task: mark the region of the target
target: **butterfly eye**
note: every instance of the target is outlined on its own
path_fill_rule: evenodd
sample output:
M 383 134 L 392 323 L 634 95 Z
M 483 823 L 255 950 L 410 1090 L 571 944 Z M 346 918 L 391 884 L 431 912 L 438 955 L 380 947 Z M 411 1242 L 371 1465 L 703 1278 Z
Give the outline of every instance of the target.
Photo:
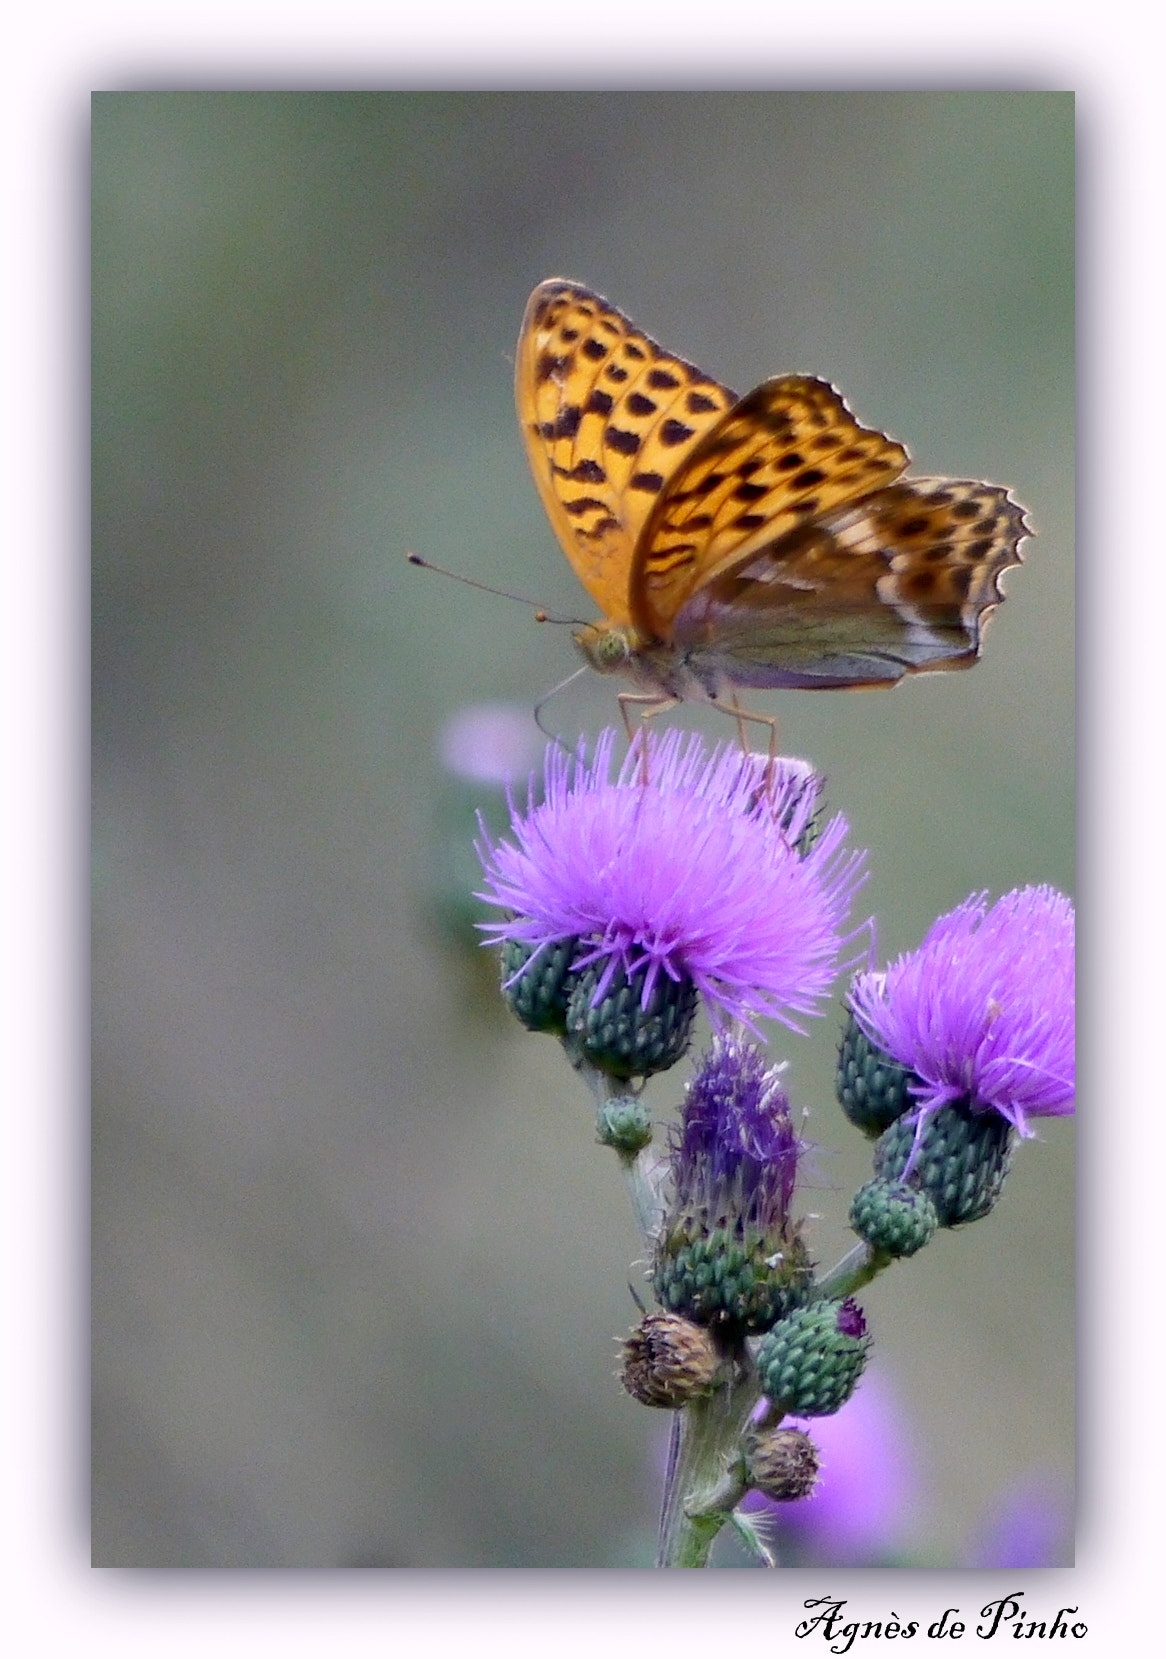
M 588 662 L 600 673 L 620 672 L 626 665 L 631 655 L 631 647 L 626 630 L 618 626 L 590 625 L 577 631 L 574 637 L 576 644 Z

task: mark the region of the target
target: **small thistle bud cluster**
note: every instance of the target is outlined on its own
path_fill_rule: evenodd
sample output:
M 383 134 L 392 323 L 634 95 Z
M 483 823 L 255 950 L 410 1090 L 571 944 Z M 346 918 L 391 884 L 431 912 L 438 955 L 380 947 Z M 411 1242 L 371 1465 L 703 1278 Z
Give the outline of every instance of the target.
M 623 1345 L 621 1379 L 628 1394 L 644 1405 L 674 1410 L 711 1391 L 715 1384 L 721 1358 L 708 1331 L 676 1314 L 655 1311 L 646 1315 Z
M 831 1416 L 849 1399 L 865 1366 L 870 1340 L 862 1311 L 852 1299 L 840 1300 L 821 1300 L 794 1311 L 761 1339 L 755 1358 L 763 1391 L 778 1412 L 799 1416 Z

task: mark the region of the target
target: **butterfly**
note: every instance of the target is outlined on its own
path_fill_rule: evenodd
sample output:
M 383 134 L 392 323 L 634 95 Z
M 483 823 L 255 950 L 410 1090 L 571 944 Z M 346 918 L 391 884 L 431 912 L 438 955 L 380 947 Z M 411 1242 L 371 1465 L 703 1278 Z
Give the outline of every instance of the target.
M 742 398 L 658 344 L 600 295 L 575 282 L 552 278 L 535 289 L 526 308 L 516 354 L 516 405 L 528 459 L 548 517 L 574 570 L 604 615 L 573 636 L 587 661 L 602 673 L 623 673 L 644 695 L 625 700 L 659 703 L 722 698 L 737 688 L 852 688 L 892 685 L 908 674 L 968 667 L 977 660 L 988 616 L 1003 597 L 999 578 L 1023 558 L 1018 547 L 1029 531 L 1023 509 L 1005 489 L 983 481 L 907 476 L 908 451 L 882 432 L 860 425 L 833 385 L 805 374 L 767 379 Z

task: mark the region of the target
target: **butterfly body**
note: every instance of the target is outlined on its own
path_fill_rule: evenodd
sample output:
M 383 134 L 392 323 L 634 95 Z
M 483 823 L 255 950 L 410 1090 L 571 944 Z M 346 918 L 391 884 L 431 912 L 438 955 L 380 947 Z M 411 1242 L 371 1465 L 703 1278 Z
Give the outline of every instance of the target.
M 775 376 L 741 399 L 691 364 L 666 352 L 609 303 L 579 284 L 554 279 L 537 287 L 528 304 L 518 348 L 515 397 L 531 468 L 549 517 L 572 566 L 604 614 L 574 637 L 584 656 L 601 673 L 621 673 L 648 696 L 716 701 L 735 688 L 851 688 L 894 684 L 907 674 L 970 666 L 978 658 L 986 619 L 1002 598 L 1000 574 L 1020 561 L 1025 515 L 1004 488 L 978 481 L 909 477 L 907 450 L 878 431 L 860 425 L 832 385 L 808 375 Z

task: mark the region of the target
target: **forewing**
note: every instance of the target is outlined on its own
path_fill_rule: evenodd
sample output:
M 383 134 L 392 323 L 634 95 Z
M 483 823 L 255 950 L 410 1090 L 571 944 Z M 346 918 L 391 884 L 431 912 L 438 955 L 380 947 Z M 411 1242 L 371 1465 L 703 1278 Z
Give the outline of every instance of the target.
M 707 675 L 720 675 L 725 683 L 758 686 L 855 686 L 891 683 L 910 673 L 970 666 L 978 658 L 987 617 L 1004 596 L 999 583 L 1005 570 L 1021 561 L 1020 543 L 1029 532 L 1023 510 L 1003 488 L 988 483 L 937 478 L 906 478 L 752 551 L 719 572 L 693 594 L 676 620 L 675 645 Z
M 516 371 L 516 403 L 528 459 L 547 514 L 577 575 L 611 621 L 629 622 L 629 586 L 633 551 L 643 526 L 673 471 L 733 404 L 736 396 L 686 361 L 669 354 L 606 300 L 579 284 L 555 278 L 538 286 L 528 302 L 518 343 Z
M 741 400 L 694 448 L 654 504 L 637 546 L 631 577 L 631 617 L 645 636 L 670 640 L 673 620 L 691 594 L 753 547 L 764 545 L 838 507 L 892 482 L 905 470 L 909 458 L 903 446 L 858 422 L 836 390 L 825 381 L 805 376 L 786 376 L 769 379 Z

